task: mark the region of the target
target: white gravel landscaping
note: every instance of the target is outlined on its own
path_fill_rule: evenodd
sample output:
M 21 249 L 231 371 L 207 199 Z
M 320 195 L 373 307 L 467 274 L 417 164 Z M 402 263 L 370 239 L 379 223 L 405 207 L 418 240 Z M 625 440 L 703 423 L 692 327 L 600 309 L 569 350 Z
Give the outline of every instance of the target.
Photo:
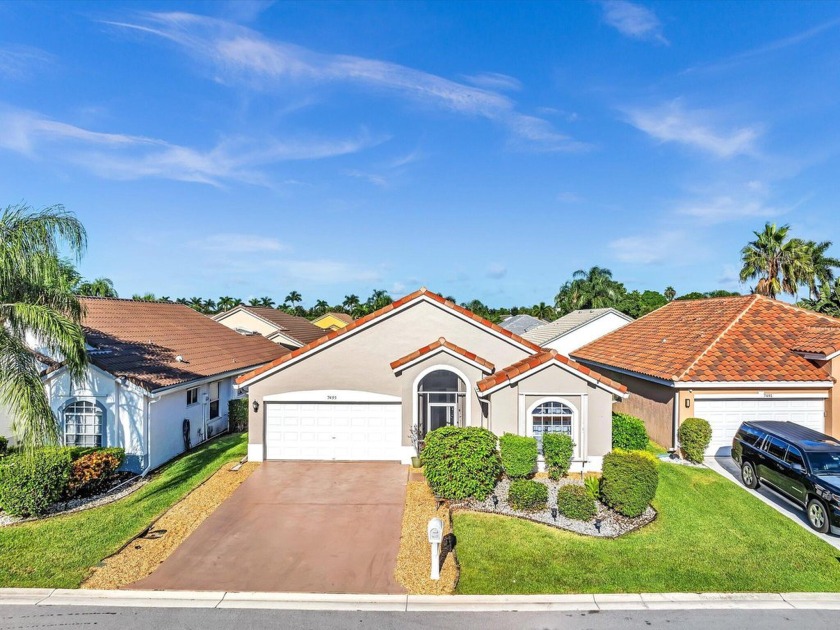
M 556 519 L 552 517 L 551 508 L 556 506 L 557 487 L 569 484 L 583 485 L 580 481 L 570 478 L 563 478 L 557 481 L 546 479 L 534 479 L 548 487 L 548 500 L 546 510 L 527 512 L 514 509 L 507 503 L 508 489 L 511 481 L 504 477 L 496 486 L 493 493 L 484 501 L 470 500 L 451 503 L 452 509 L 459 509 L 490 513 L 516 517 L 541 523 L 583 535 L 608 538 L 614 538 L 638 529 L 656 519 L 657 513 L 650 505 L 640 517 L 628 518 L 612 510 L 596 500 L 597 511 L 596 516 L 592 521 L 582 521 L 570 519 L 558 513 Z M 498 504 L 494 506 L 493 495 L 497 498 Z

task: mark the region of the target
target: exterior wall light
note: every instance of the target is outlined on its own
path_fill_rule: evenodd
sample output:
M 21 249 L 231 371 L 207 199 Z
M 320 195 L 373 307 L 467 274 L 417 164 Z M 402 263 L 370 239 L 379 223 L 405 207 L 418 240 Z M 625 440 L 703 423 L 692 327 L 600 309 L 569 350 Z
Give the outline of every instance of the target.
M 687 398 L 685 400 L 685 406 L 686 408 L 690 408 L 691 404 L 691 399 Z
M 254 402 L 253 400 L 252 406 L 253 410 L 255 413 L 258 412 L 260 404 L 259 405 L 259 401 L 255 400 Z

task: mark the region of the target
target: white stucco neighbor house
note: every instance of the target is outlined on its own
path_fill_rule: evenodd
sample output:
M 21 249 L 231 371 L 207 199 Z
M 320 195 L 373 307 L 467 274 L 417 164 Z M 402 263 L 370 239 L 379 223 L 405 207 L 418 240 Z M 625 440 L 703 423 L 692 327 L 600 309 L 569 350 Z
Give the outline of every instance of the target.
M 81 382 L 74 382 L 59 361 L 46 361 L 43 379 L 51 406 L 60 425 L 64 445 L 123 447 L 126 451 L 125 468 L 137 472 L 151 470 L 226 429 L 228 424 L 228 400 L 240 395 L 232 383 L 235 377 L 286 354 L 288 350 L 260 336 L 243 336 L 184 305 L 105 298 L 81 298 L 84 314 L 82 323 L 88 348 L 89 366 Z
M 547 349 L 553 349 L 568 357 L 573 351 L 631 323 L 634 319 L 612 308 L 576 310 L 552 322 L 527 330 L 522 336 L 529 341 Z
M 602 456 L 611 450 L 612 404 L 626 396 L 625 388 L 557 352 L 540 347 L 423 288 L 238 378 L 236 384 L 249 390 L 249 460 L 397 460 L 407 463 L 415 453 L 411 441 L 412 428 L 422 436 L 442 426 L 481 426 L 499 435 L 511 433 L 536 437 L 539 442 L 546 432 L 567 433 L 575 442 L 573 469 L 598 470 Z

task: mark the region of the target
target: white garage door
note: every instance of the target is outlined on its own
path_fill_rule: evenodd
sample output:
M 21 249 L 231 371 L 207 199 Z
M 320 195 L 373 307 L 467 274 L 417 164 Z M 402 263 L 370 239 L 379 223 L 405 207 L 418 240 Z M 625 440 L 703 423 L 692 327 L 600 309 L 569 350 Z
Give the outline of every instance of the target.
M 819 398 L 799 398 L 793 399 L 771 398 L 757 398 L 755 399 L 713 399 L 695 400 L 695 416 L 706 419 L 710 423 L 713 433 L 712 439 L 705 455 L 716 456 L 729 456 L 732 439 L 743 421 L 790 421 L 822 432 L 824 431 L 825 399 Z
M 300 460 L 400 460 L 402 415 L 400 403 L 331 403 L 327 402 L 303 403 L 279 402 L 266 404 L 266 458 L 270 460 L 289 459 Z

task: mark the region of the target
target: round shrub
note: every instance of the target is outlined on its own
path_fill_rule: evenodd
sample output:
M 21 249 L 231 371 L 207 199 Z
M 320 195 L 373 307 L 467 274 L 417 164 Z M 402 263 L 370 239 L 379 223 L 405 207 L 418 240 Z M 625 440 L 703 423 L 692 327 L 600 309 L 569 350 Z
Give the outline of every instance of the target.
M 612 417 L 612 445 L 613 449 L 633 450 L 643 450 L 647 448 L 649 440 L 644 423 L 640 418 L 628 414 L 613 412 Z
M 567 484 L 558 488 L 557 495 L 557 508 L 560 513 L 571 519 L 585 521 L 593 519 L 596 514 L 597 510 L 594 499 L 589 491 L 586 487 L 574 484 Z
M 615 450 L 604 457 L 600 488 L 601 500 L 619 513 L 629 517 L 636 517 L 643 513 L 655 496 L 658 483 L 658 462 L 652 454 L 642 451 L 629 451 Z
M 8 513 L 15 516 L 42 515 L 50 505 L 58 501 L 66 491 L 71 465 L 70 455 L 65 449 L 42 449 L 29 454 L 21 453 L 4 458 L 0 466 L 0 507 Z
M 506 475 L 512 479 L 529 477 L 536 470 L 537 458 L 537 439 L 506 433 L 499 439 L 502 466 Z
M 425 438 L 425 446 L 421 454 L 426 479 L 436 496 L 451 499 L 462 499 L 473 498 L 484 500 L 493 490 L 502 470 L 499 456 L 496 447 L 497 437 L 487 429 L 476 427 L 443 427 L 430 432 Z
M 105 489 L 108 483 L 113 479 L 124 459 L 124 449 L 103 449 L 93 451 L 80 457 L 72 462 L 66 493 L 68 497 L 93 495 Z
M 527 511 L 537 511 L 545 508 L 548 500 L 548 486 L 537 481 L 520 479 L 511 482 L 508 492 L 507 503 L 516 510 Z
M 703 462 L 705 451 L 708 447 L 712 437 L 712 430 L 710 424 L 705 419 L 699 418 L 688 418 L 682 423 L 678 429 L 678 439 L 684 457 L 690 461 L 698 464 Z
M 570 467 L 574 449 L 574 443 L 569 435 L 554 433 L 545 433 L 542 438 L 544 459 L 547 471 L 551 479 L 558 479 L 564 476 L 568 473 Z

